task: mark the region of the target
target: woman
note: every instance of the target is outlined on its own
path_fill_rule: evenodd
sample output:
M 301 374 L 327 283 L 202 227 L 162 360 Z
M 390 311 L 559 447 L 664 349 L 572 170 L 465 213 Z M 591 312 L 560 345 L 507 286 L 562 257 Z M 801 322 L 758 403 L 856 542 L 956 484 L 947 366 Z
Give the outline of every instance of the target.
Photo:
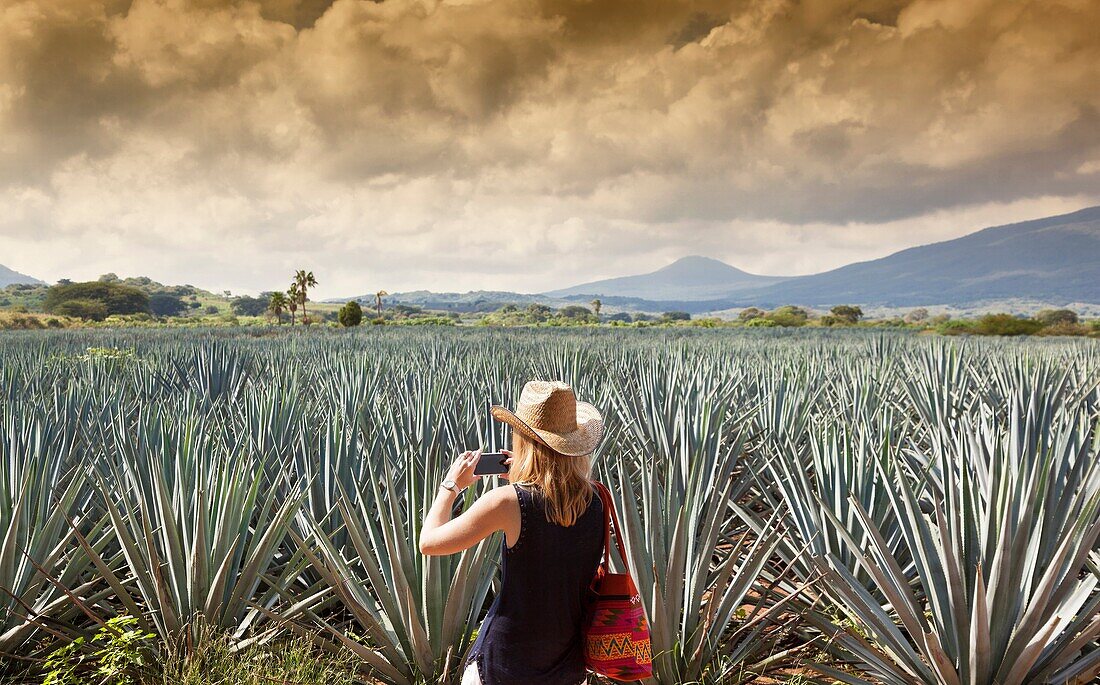
M 601 559 L 604 526 L 603 507 L 590 482 L 590 456 L 604 435 L 601 414 L 590 404 L 577 402 L 571 387 L 559 381 L 531 381 L 524 386 L 515 413 L 497 405 L 492 408 L 493 417 L 512 426 L 513 451 L 505 451 L 510 484 L 487 491 L 465 512 L 451 521 L 451 508 L 458 493 L 475 482 L 474 468 L 481 452 L 464 452 L 451 466 L 424 521 L 419 544 L 421 552 L 427 555 L 454 554 L 470 547 L 497 531 L 503 531 L 501 586 L 467 658 L 462 685 L 574 685 L 587 680 L 581 632 L 585 594 Z

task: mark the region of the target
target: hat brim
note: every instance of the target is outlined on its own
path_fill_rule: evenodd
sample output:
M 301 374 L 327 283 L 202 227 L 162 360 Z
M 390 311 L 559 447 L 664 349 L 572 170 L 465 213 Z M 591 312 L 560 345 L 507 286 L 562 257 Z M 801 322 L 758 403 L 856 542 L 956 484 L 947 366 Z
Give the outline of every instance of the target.
M 495 405 L 491 407 L 491 414 L 497 420 L 508 424 L 528 438 L 538 442 L 565 456 L 585 456 L 591 454 L 601 443 L 605 433 L 603 420 L 599 411 L 591 404 L 577 401 L 576 406 L 576 415 L 577 429 L 568 433 L 558 433 L 534 428 L 513 412 L 503 406 Z

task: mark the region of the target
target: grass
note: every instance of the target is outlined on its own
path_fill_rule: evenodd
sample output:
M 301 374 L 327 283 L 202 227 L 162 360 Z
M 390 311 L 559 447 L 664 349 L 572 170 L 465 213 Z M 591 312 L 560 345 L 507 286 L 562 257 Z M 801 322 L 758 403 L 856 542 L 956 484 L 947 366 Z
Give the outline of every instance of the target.
M 277 641 L 244 649 L 227 636 L 208 631 L 198 640 L 162 646 L 145 667 L 134 668 L 115 678 L 105 679 L 96 672 L 99 662 L 90 663 L 67 679 L 55 680 L 56 685 L 353 685 L 372 682 L 365 677 L 351 653 L 337 654 L 325 653 L 304 638 Z M 6 670 L 0 667 L 0 681 L 8 685 L 37 685 L 47 682 L 47 676 L 39 672 L 27 673 L 19 662 L 8 662 Z

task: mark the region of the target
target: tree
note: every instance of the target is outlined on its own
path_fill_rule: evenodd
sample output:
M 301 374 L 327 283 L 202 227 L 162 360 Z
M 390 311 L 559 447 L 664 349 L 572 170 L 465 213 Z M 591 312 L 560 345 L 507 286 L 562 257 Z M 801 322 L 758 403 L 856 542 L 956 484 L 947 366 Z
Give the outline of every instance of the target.
M 1057 309 L 1053 310 L 1043 310 L 1037 313 L 1035 318 L 1045 326 L 1051 326 L 1061 324 L 1075 324 L 1079 323 L 1079 316 L 1075 311 L 1067 309 Z
M 169 317 L 178 316 L 186 310 L 187 306 L 181 298 L 167 293 L 154 293 L 149 296 L 149 307 L 152 313 L 158 316 Z
M 308 289 L 319 285 L 312 272 L 307 272 L 304 270 L 298 270 L 295 275 L 292 283 L 292 287 L 296 287 L 298 302 L 302 309 L 303 313 L 303 322 L 307 322 L 308 318 L 306 308 L 306 303 L 308 299 Z
M 855 324 L 862 318 L 863 312 L 859 306 L 843 305 L 838 305 L 833 307 L 830 311 L 833 316 L 841 322 L 849 324 Z
M 570 305 L 560 309 L 558 313 L 561 316 L 567 318 L 581 320 L 589 320 L 592 316 L 592 311 L 580 305 Z
M 747 321 L 758 318 L 764 317 L 767 313 L 765 311 L 755 307 L 748 307 L 740 312 L 738 316 L 739 320 L 743 321 Z
M 661 318 L 661 322 L 669 323 L 679 321 L 687 321 L 691 319 L 691 315 L 689 313 L 681 311 L 671 311 L 662 313 Z
M 270 296 L 267 309 L 270 313 L 276 317 L 277 323 L 281 324 L 281 319 L 283 312 L 287 310 L 288 304 L 288 299 L 285 293 L 281 292 L 272 292 Z
M 259 297 L 239 296 L 231 301 L 231 308 L 234 313 L 239 316 L 262 316 L 268 309 L 270 298 L 262 295 Z
M 526 313 L 534 322 L 541 322 L 546 320 L 552 312 L 552 310 L 549 306 L 537 303 L 531 303 L 526 309 Z
M 379 290 L 376 294 L 376 310 L 379 317 L 382 315 L 383 302 L 382 298 L 390 294 L 384 290 Z
M 150 303 L 149 296 L 138 288 L 105 281 L 95 281 L 52 286 L 48 289 L 44 304 L 45 311 L 53 313 L 64 313 L 56 309 L 65 302 L 72 300 L 85 300 L 102 304 L 106 312 L 104 316 L 150 313 Z
M 602 302 L 599 298 L 591 300 L 591 304 L 597 320 L 599 319 L 602 306 Z
M 339 311 L 338 318 L 341 325 L 345 327 L 355 327 L 360 325 L 362 320 L 363 315 L 361 307 L 358 302 L 353 300 L 346 303 Z
M 296 283 L 292 283 L 286 294 L 287 300 L 287 306 L 291 314 L 292 320 L 291 325 L 295 325 L 296 314 L 301 296 L 299 289 Z
M 100 301 L 87 299 L 69 299 L 53 307 L 51 311 L 56 314 L 78 318 L 85 320 L 100 321 L 104 320 L 108 315 L 108 310 L 104 303 Z

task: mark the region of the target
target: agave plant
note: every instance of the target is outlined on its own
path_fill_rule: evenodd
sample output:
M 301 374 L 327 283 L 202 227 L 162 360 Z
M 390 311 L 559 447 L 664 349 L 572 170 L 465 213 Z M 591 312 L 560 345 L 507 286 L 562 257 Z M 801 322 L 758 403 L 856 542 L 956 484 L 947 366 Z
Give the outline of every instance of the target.
M 827 581 L 825 588 L 846 616 L 866 633 L 836 631 L 835 646 L 881 682 L 956 685 L 1018 685 L 1090 682 L 1100 671 L 1100 652 L 1082 650 L 1100 635 L 1100 597 L 1096 568 L 1088 562 L 1100 535 L 1100 463 L 1095 419 L 1058 413 L 1058 393 L 1035 392 L 1027 404 L 1013 401 L 1008 430 L 989 412 L 960 419 L 960 435 L 938 447 L 930 462 L 942 489 L 929 515 L 922 512 L 909 470 L 899 463 L 879 465 L 880 474 L 895 487 L 887 491 L 891 509 L 904 537 L 912 565 L 901 562 L 868 513 L 854 497 L 850 501 L 869 537 L 860 538 L 822 502 L 822 511 L 874 581 L 874 589 L 889 601 L 881 602 L 865 589 L 835 555 L 825 554 L 815 558 Z M 851 684 L 865 681 L 840 670 L 818 667 L 832 677 Z
M 634 392 L 616 391 L 613 410 L 615 431 L 609 451 L 612 461 L 604 465 L 605 477 L 612 482 L 628 552 L 628 561 L 649 620 L 655 680 L 661 683 L 738 683 L 753 680 L 780 658 L 773 635 L 764 632 L 793 594 L 783 571 L 767 569 L 782 535 L 774 520 L 754 521 L 749 509 L 735 505 L 746 498 L 753 483 L 751 472 L 741 467 L 745 435 L 732 411 L 736 382 L 726 382 L 716 388 L 691 364 L 653 365 L 636 375 Z M 786 597 L 777 601 L 777 590 Z
M 341 546 L 330 527 L 309 519 L 308 539 L 302 539 L 303 549 L 312 548 L 310 555 L 314 568 L 355 622 L 350 626 L 335 625 L 313 606 L 295 607 L 326 628 L 336 645 L 352 650 L 364 660 L 373 676 L 393 685 L 408 685 L 421 682 L 457 682 L 493 577 L 500 540 L 496 535 L 461 554 L 442 557 L 424 557 L 418 549 L 420 523 L 435 497 L 439 479 L 458 449 L 453 436 L 463 434 L 449 413 L 441 410 L 448 404 L 447 385 L 423 376 L 408 376 L 388 389 L 388 411 L 373 418 L 366 447 L 373 466 L 362 481 L 347 484 L 341 479 L 331 480 L 337 492 L 334 516 L 349 544 Z M 477 415 L 477 404 L 462 403 L 458 414 Z M 467 505 L 474 498 L 473 488 L 465 496 Z
M 123 425 L 114 430 L 114 454 L 100 460 L 92 474 L 101 501 L 110 519 L 112 532 L 126 562 L 121 569 L 113 568 L 85 544 L 106 584 L 110 587 L 125 612 L 142 620 L 142 627 L 167 640 L 200 630 L 200 622 L 242 637 L 262 614 L 260 609 L 273 607 L 307 562 L 300 550 L 284 551 L 290 522 L 300 506 L 301 494 L 269 479 L 264 460 L 249 452 L 244 435 L 237 441 L 220 441 L 206 419 L 193 413 L 194 403 L 184 407 L 183 418 L 169 418 L 155 411 L 137 416 L 132 426 Z
M 35 650 L 31 641 L 49 632 L 71 634 L 77 611 L 64 589 L 70 587 L 81 593 L 89 591 L 94 579 L 89 575 L 90 559 L 72 541 L 73 529 L 80 530 L 96 549 L 103 550 L 103 523 L 89 502 L 89 494 L 83 474 L 73 469 L 72 451 L 75 443 L 74 425 L 53 421 L 41 411 L 33 411 L 18 417 L 11 413 L 2 416 L 3 438 L 0 442 L 0 612 L 0 652 L 11 654 Z

